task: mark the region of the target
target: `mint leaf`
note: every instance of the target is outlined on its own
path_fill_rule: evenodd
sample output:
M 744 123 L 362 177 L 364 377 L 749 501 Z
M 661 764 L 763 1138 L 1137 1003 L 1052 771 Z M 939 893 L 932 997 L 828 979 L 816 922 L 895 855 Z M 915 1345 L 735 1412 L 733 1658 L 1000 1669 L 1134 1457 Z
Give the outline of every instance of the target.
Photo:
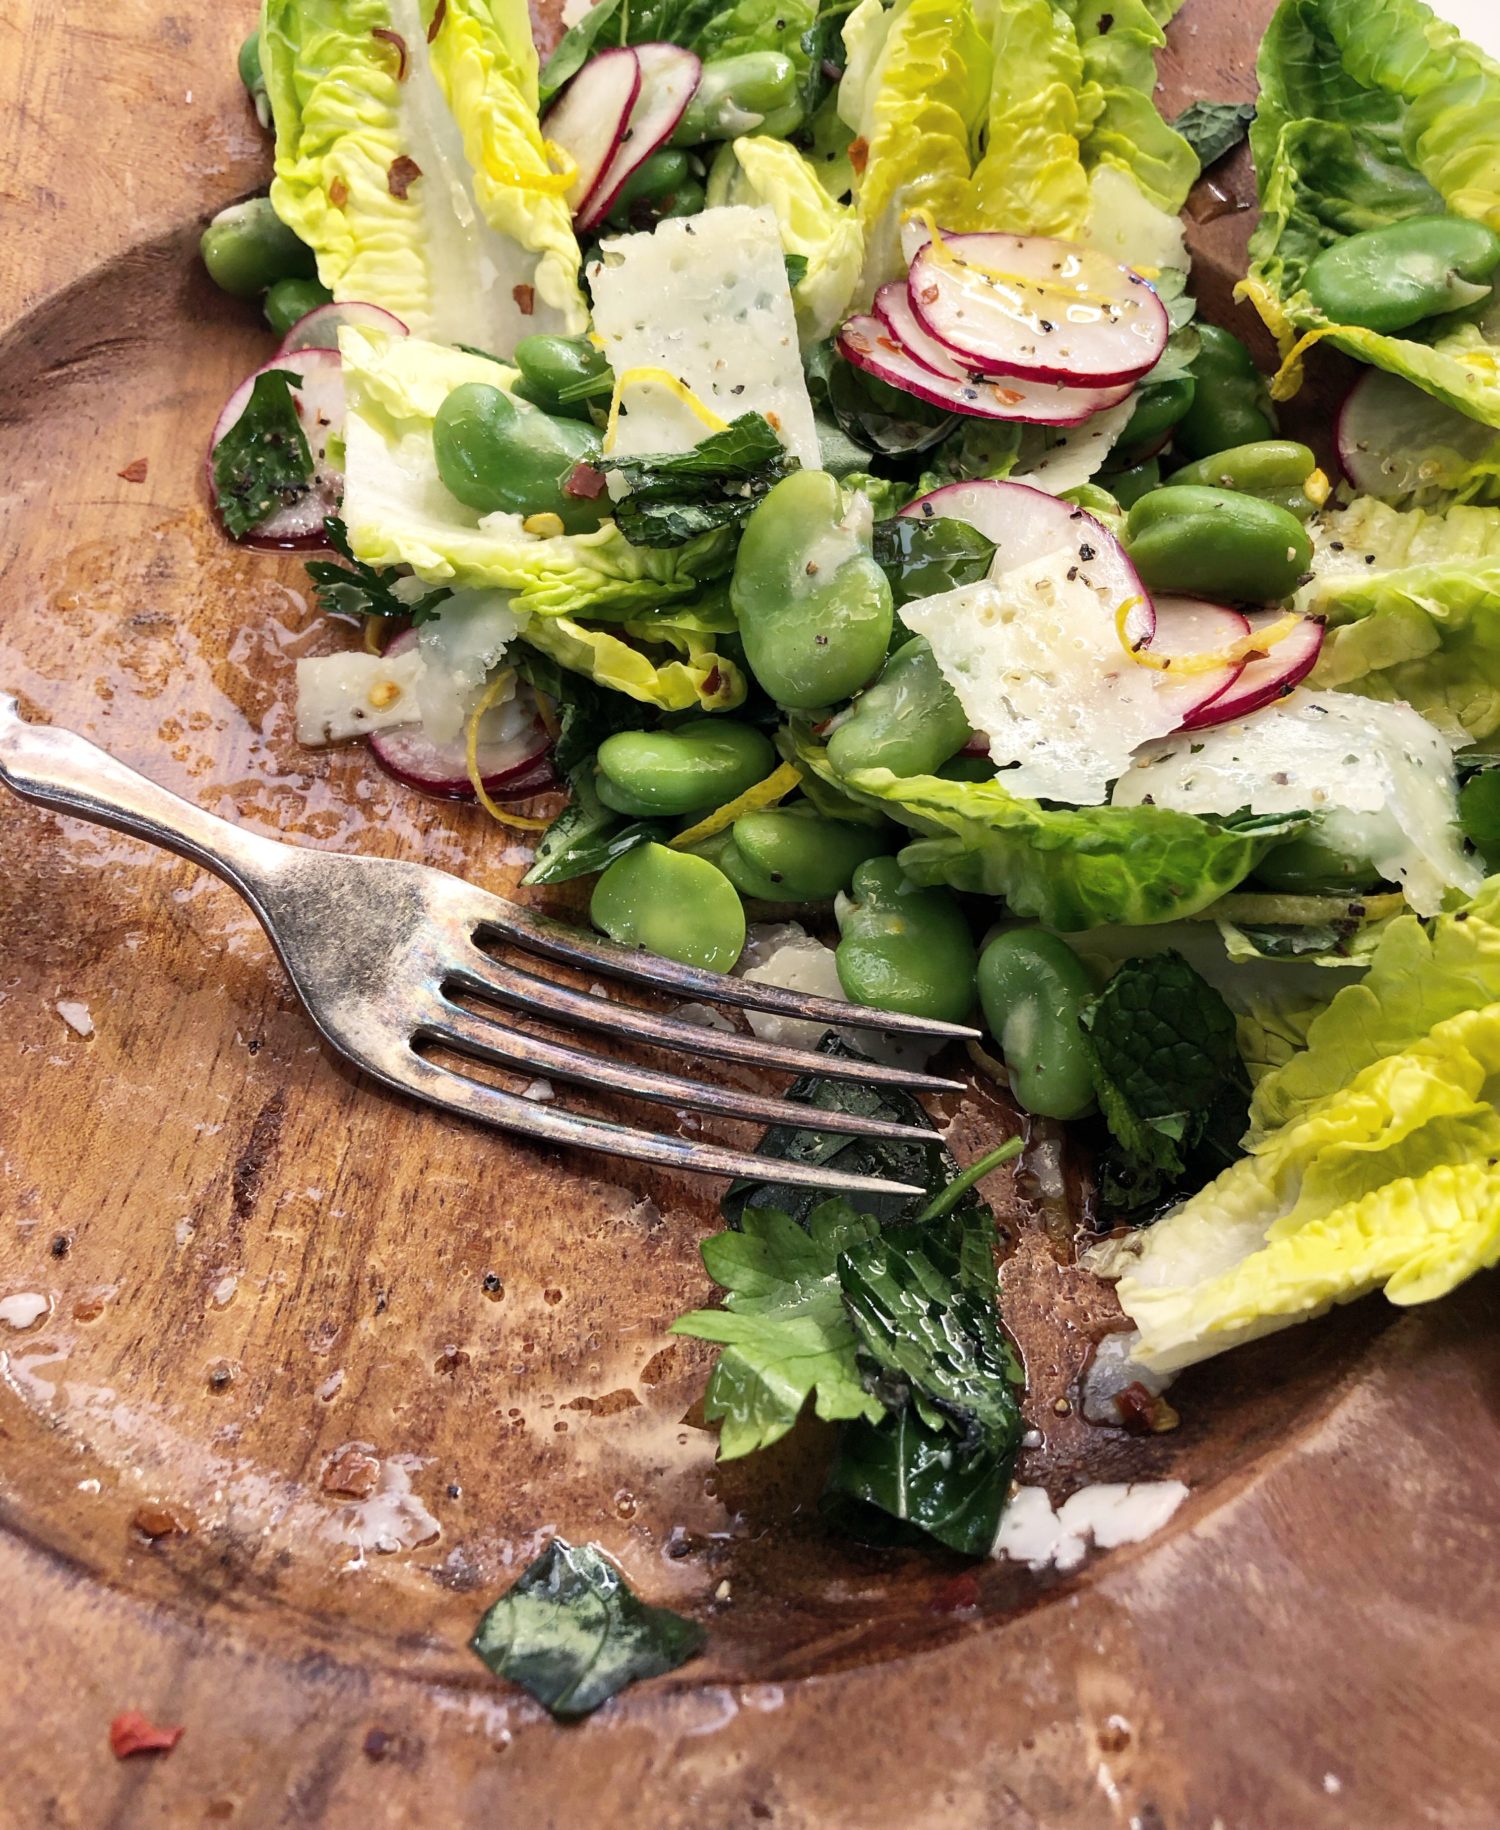
M 397 595 L 393 588 L 406 575 L 394 567 L 372 567 L 354 557 L 345 525 L 339 517 L 326 517 L 324 527 L 327 544 L 347 562 L 343 567 L 328 561 L 309 561 L 305 569 L 314 586 L 318 607 L 326 612 L 361 618 L 369 616 L 406 619 L 417 627 L 436 614 L 438 606 L 452 593 L 441 586 L 412 601 Z
M 1248 1122 L 1249 1082 L 1237 1047 L 1235 1018 L 1221 996 L 1174 951 L 1126 962 L 1082 1014 L 1081 1024 L 1092 1049 L 1096 1096 L 1114 1144 L 1101 1163 L 1101 1194 L 1107 1208 L 1135 1215 L 1161 1201 L 1175 1185 L 1202 1169 L 1214 1175 L 1238 1154 L 1237 1142 Z
M 703 1242 L 702 1253 L 709 1274 L 726 1292 L 724 1309 L 691 1312 L 673 1323 L 673 1332 L 719 1343 L 724 1347 L 706 1392 L 705 1417 L 721 1423 L 720 1459 L 730 1460 L 770 1445 L 791 1429 L 809 1398 L 824 1421 L 881 1417 L 883 1405 L 864 1388 L 857 1361 L 857 1337 L 845 1309 L 837 1270 L 843 1248 L 874 1236 L 876 1223 L 856 1213 L 847 1201 L 825 1201 L 809 1217 L 806 1229 L 776 1209 L 757 1209 L 745 1214 L 744 1231 L 716 1234 Z
M 621 0 L 598 0 L 564 35 L 539 72 L 539 106 L 544 109 L 558 92 L 583 65 L 601 38 L 614 44 L 624 43 L 623 28 L 607 34 L 604 29 L 620 12 Z
M 634 546 L 661 547 L 680 545 L 702 533 L 742 523 L 773 484 L 799 467 L 763 414 L 745 413 L 685 453 L 657 453 L 611 460 L 608 468 L 622 478 L 628 491 L 614 501 L 614 516 L 621 531 Z
M 824 1510 L 844 1529 L 866 1541 L 904 1541 L 923 1534 L 966 1556 L 987 1556 L 991 1550 L 1008 1495 L 1015 1455 L 965 1452 L 949 1430 L 929 1428 L 913 1408 L 874 1425 L 856 1421 L 843 1430 L 824 1494 Z
M 671 829 L 663 823 L 625 817 L 604 806 L 596 793 L 592 768 L 582 767 L 572 776 L 570 802 L 547 827 L 537 847 L 532 865 L 521 881 L 526 885 L 561 883 L 603 871 L 614 860 L 641 845 L 652 842 L 666 842 Z
M 785 253 L 784 262 L 789 290 L 794 290 L 806 277 L 809 266 L 808 257 L 798 253 Z
M 214 446 L 211 459 L 216 499 L 222 523 L 232 538 L 239 539 L 281 508 L 289 507 L 308 493 L 313 475 L 313 461 L 290 391 L 301 379 L 291 371 L 274 369 L 256 376 L 248 402 L 238 420 Z
M 975 583 L 986 577 L 994 560 L 995 543 L 968 523 L 941 516 L 928 519 L 899 515 L 876 522 L 873 538 L 874 557 L 890 581 L 896 608 L 918 599 Z
M 592 1545 L 575 1547 L 556 1536 L 544 1551 L 480 1619 L 469 1646 L 494 1674 L 521 1685 L 556 1717 L 575 1718 L 592 1712 L 632 1682 L 677 1668 L 700 1651 L 707 1637 L 702 1626 L 666 1609 L 647 1606 L 633 1594 L 617 1567 Z
M 619 693 L 600 686 L 584 675 L 571 671 L 523 641 L 509 651 L 507 658 L 522 679 L 551 701 L 556 728 L 551 749 L 555 769 L 572 780 L 606 737 L 622 730 L 642 728 L 656 720 L 656 710 Z
M 1188 141 L 1205 170 L 1246 139 L 1256 113 L 1254 104 L 1200 100 L 1192 103 L 1172 124 L 1175 131 Z

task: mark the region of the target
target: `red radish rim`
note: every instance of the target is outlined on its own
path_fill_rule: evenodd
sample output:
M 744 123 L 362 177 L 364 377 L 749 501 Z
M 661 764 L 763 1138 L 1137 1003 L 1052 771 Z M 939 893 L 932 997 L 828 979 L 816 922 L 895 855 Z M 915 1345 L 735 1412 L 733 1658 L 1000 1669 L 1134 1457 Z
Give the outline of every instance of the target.
M 1036 346 L 1027 358 L 1019 352 L 1009 357 L 958 343 L 933 315 L 932 302 L 923 299 L 927 287 L 940 287 L 941 268 L 929 239 L 912 260 L 907 279 L 908 298 L 914 315 L 925 332 L 957 361 L 988 375 L 1018 375 L 1034 381 L 1058 382 L 1068 386 L 1101 389 L 1122 383 L 1135 384 L 1160 362 L 1170 336 L 1170 317 L 1157 292 L 1141 275 L 1095 251 L 1051 237 L 1012 235 L 991 230 L 942 237 L 944 244 L 962 256 L 966 245 L 993 240 L 1053 244 L 1074 254 L 1088 255 L 1115 270 L 1138 292 L 1121 295 L 1130 299 L 1144 293 L 1143 307 L 1154 329 L 1154 342 L 1145 360 L 1112 369 L 1089 370 L 1046 360 Z
M 1154 600 L 1156 623 L 1148 648 L 1173 661 L 1238 642 L 1252 631 L 1249 619 L 1237 610 L 1200 598 L 1177 595 L 1158 595 Z M 1199 676 L 1204 692 L 1196 705 L 1187 713 L 1176 729 L 1185 729 L 1234 686 L 1246 667 L 1243 660 L 1227 661 Z M 1172 643 L 1173 625 L 1188 618 L 1216 620 L 1222 627 L 1222 639 Z
M 460 774 L 434 773 L 430 764 L 425 771 L 405 761 L 402 752 L 405 745 L 425 746 L 435 758 L 441 752 L 423 736 L 418 724 L 408 724 L 370 733 L 369 745 L 380 766 L 397 781 L 434 798 L 471 801 L 477 797 L 465 768 Z M 499 768 L 485 766 L 487 746 L 480 744 L 477 754 L 481 781 L 486 792 L 496 799 L 523 800 L 555 788 L 558 781 L 550 756 L 550 738 L 538 717 L 531 728 L 535 745 L 519 760 Z
M 896 280 L 883 285 L 876 293 L 872 306 L 872 312 L 909 357 L 922 368 L 944 380 L 962 384 L 976 378 L 923 330 L 911 309 L 904 281 Z
M 292 325 L 277 348 L 277 358 L 283 358 L 310 348 L 337 348 L 337 331 L 346 324 L 382 330 L 404 337 L 410 334 L 407 324 L 391 311 L 365 301 L 330 301 L 313 308 Z M 326 321 L 332 338 L 321 335 Z
M 232 393 L 214 424 L 204 462 L 210 502 L 219 516 L 218 497 L 213 468 L 213 452 L 222 438 L 241 417 L 259 375 L 275 370 L 293 373 L 303 378 L 309 369 L 341 370 L 341 359 L 336 349 L 308 347 L 285 357 L 274 357 L 247 376 Z M 299 551 L 326 546 L 325 518 L 336 511 L 337 503 L 330 500 L 325 486 L 328 477 L 336 473 L 319 470 L 315 465 L 313 485 L 305 499 L 309 514 L 317 514 L 316 524 L 299 533 L 265 533 L 252 528 L 234 542 L 261 551 Z
M 1001 389 L 1005 384 L 995 380 L 964 383 L 950 382 L 927 372 L 876 316 L 858 315 L 847 320 L 838 335 L 838 349 L 852 365 L 929 404 L 970 417 L 999 421 L 1068 427 L 1084 423 L 1097 413 L 1124 400 L 1131 391 L 1130 385 L 1110 390 L 1056 389 L 1050 407 L 1042 402 L 1027 402 L 1024 412 L 1013 405 L 979 406 L 974 398 L 980 388 Z M 908 375 L 893 367 L 891 357 L 910 363 L 917 373 Z M 876 353 L 883 344 L 887 355 Z
M 1234 684 L 1185 719 L 1182 729 L 1198 729 L 1244 717 L 1290 694 L 1315 667 L 1326 632 L 1322 618 L 1303 618 L 1301 627 L 1287 636 L 1262 659 L 1247 661 Z
M 632 114 L 641 94 L 643 74 L 635 49 L 628 47 L 610 47 L 592 55 L 569 81 L 550 105 L 540 124 L 543 137 L 567 147 L 567 110 L 578 105 L 580 94 L 586 99 L 590 89 L 598 85 L 599 76 L 621 59 L 628 60 L 630 71 L 628 91 L 618 109 L 609 144 L 592 177 L 584 188 L 572 213 L 576 222 L 590 203 L 628 132 Z M 589 72 L 593 72 L 592 81 L 586 79 Z
M 1155 605 L 1120 542 L 1094 517 L 1074 505 L 1030 485 L 994 479 L 977 479 L 944 485 L 913 501 L 900 511 L 901 517 L 917 519 L 945 516 L 966 522 L 996 544 L 996 567 L 1003 571 L 1028 563 L 1032 557 L 1061 550 L 1077 541 L 1088 551 L 1082 563 L 1104 565 L 1120 604 L 1130 603 L 1123 634 L 1133 649 L 1149 644 L 1155 633 Z M 1027 522 L 1056 531 L 1057 539 L 1033 544 L 1027 537 Z
M 671 43 L 649 42 L 633 47 L 640 75 L 639 91 L 628 113 L 623 132 L 593 189 L 581 202 L 574 218 L 579 229 L 594 230 L 608 214 L 626 183 L 642 163 L 665 144 L 679 124 L 701 80 L 703 61 L 694 53 Z M 685 83 L 680 98 L 672 95 L 668 86 L 674 69 L 685 77 L 691 65 L 692 80 Z

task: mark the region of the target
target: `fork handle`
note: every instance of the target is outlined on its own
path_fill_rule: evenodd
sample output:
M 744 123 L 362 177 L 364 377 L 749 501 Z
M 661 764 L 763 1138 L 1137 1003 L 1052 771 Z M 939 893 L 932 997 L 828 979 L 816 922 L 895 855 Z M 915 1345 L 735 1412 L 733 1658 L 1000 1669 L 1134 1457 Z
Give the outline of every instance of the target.
M 240 828 L 186 801 L 119 762 L 90 741 L 61 728 L 30 724 L 21 718 L 15 696 L 0 691 L 0 781 L 25 800 L 155 843 L 217 874 L 253 901 L 286 849 L 278 843 Z

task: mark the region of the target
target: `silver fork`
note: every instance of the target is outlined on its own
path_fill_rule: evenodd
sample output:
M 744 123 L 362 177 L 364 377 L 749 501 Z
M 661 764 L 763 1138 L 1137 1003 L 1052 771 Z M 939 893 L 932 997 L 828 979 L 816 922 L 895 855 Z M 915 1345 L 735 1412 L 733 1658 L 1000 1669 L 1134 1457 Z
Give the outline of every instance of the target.
M 378 1082 L 455 1113 L 528 1137 L 692 1171 L 765 1179 L 768 1159 L 708 1143 L 642 1130 L 525 1099 L 430 1059 L 418 1045 L 438 1045 L 465 1058 L 715 1115 L 884 1139 L 932 1141 L 932 1131 L 852 1113 L 817 1111 L 782 1099 L 650 1070 L 506 1026 L 504 1008 L 554 1025 L 766 1068 L 918 1091 L 960 1091 L 964 1083 L 868 1061 L 841 1059 L 698 1025 L 562 985 L 486 950 L 480 940 L 658 990 L 829 1024 L 939 1040 L 977 1035 L 973 1029 L 866 1009 L 690 968 L 603 940 L 520 907 L 437 869 L 408 862 L 313 851 L 251 833 L 184 801 L 69 731 L 25 723 L 13 697 L 0 692 L 0 780 L 23 798 L 160 845 L 217 874 L 241 894 L 262 924 L 313 1022 L 333 1047 Z M 800 1162 L 776 1161 L 776 1181 L 832 1191 L 921 1193 L 906 1185 Z M 492 1014 L 482 1016 L 455 1001 L 455 993 L 485 1002 Z

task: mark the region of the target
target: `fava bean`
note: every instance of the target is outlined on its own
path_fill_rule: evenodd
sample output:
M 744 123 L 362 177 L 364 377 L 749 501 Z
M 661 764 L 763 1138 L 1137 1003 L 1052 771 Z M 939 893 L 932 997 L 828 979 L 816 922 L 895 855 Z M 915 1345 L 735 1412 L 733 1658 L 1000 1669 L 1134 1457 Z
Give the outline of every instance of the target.
M 884 664 L 893 626 L 892 594 L 888 580 L 872 555 L 872 517 L 863 496 L 845 496 L 834 478 L 819 470 L 799 470 L 773 486 L 747 519 L 731 582 L 731 598 L 747 660 L 759 684 L 781 706 L 808 708 L 838 704 L 872 680 Z
M 1171 486 L 1198 485 L 1250 494 L 1282 507 L 1304 521 L 1312 517 L 1327 499 L 1330 487 L 1310 447 L 1290 440 L 1267 440 L 1234 447 L 1177 470 L 1168 480 Z
M 1302 284 L 1316 306 L 1332 321 L 1385 334 L 1397 333 L 1431 317 L 1472 305 L 1490 294 L 1490 280 L 1500 265 L 1500 237 L 1480 222 L 1453 215 L 1435 213 L 1348 235 L 1320 251 L 1306 269 Z
M 628 228 L 631 224 L 632 206 L 652 206 L 670 199 L 677 190 L 691 181 L 691 170 L 688 152 L 668 147 L 653 153 L 633 171 L 621 189 L 609 214 L 609 221 L 617 227 Z
M 1199 325 L 1200 347 L 1191 364 L 1195 386 L 1191 404 L 1175 425 L 1173 445 L 1185 458 L 1194 459 L 1236 446 L 1275 437 L 1277 427 L 1268 387 L 1248 348 L 1231 333 L 1214 324 Z
M 1115 448 L 1115 454 L 1123 466 L 1131 467 L 1155 455 L 1164 441 L 1192 407 L 1197 385 L 1192 375 L 1185 375 L 1163 382 L 1146 382 L 1138 390 L 1132 415 Z
M 1347 895 L 1367 893 L 1379 887 L 1382 877 L 1368 857 L 1338 844 L 1322 824 L 1316 822 L 1303 833 L 1269 850 L 1260 860 L 1253 873 L 1254 881 L 1267 890 L 1288 895 Z
M 744 882 L 728 864 L 720 865 L 743 892 L 765 900 L 803 903 L 825 901 L 848 888 L 857 866 L 887 850 L 883 830 L 826 819 L 810 806 L 800 805 L 744 815 L 731 827 L 735 853 L 744 873 Z
M 486 383 L 465 383 L 449 393 L 435 415 L 433 437 L 437 469 L 444 486 L 461 502 L 482 514 L 503 511 L 528 516 L 552 513 L 567 533 L 595 528 L 608 508 L 607 495 L 595 500 L 570 494 L 567 486 L 578 464 L 596 465 L 601 455 L 600 435 L 589 425 L 551 417 Z
M 842 777 L 863 768 L 884 768 L 901 777 L 930 773 L 963 747 L 971 733 L 959 701 L 939 668 L 925 637 L 906 640 L 890 657 L 876 682 L 863 692 L 827 738 L 828 764 Z
M 698 86 L 669 142 L 674 147 L 687 147 L 776 130 L 783 135 L 798 124 L 801 110 L 796 107 L 797 71 L 790 58 L 776 51 L 752 51 L 704 63 Z M 783 125 L 789 112 L 792 116 L 789 125 Z
M 619 943 L 638 946 L 667 959 L 713 971 L 728 972 L 745 946 L 745 917 L 739 895 L 725 875 L 706 859 L 651 842 L 625 854 L 602 872 L 591 898 L 590 917 L 596 927 Z
M 232 296 L 246 298 L 256 297 L 278 281 L 291 277 L 312 278 L 317 274 L 314 253 L 279 219 L 268 197 L 255 197 L 222 210 L 204 230 L 200 243 L 201 256 L 213 282 Z
M 1087 969 L 1064 941 L 1042 929 L 1017 929 L 997 934 L 985 947 L 978 964 L 977 985 L 985 1022 L 1009 1071 L 1015 1096 L 1025 1111 L 1065 1121 L 1083 1116 L 1095 1102 L 1090 1050 L 1079 1017 L 1095 991 Z
M 635 817 L 684 816 L 706 812 L 730 802 L 770 774 L 776 765 L 775 749 L 765 734 L 752 726 L 721 717 L 692 719 L 676 728 L 615 733 L 600 744 L 596 755 L 598 795 L 607 807 Z
M 976 951 L 966 918 L 956 899 L 948 890 L 921 888 L 906 878 L 895 857 L 875 857 L 855 869 L 849 894 L 838 896 L 835 907 L 841 937 L 836 952 L 837 973 L 846 996 L 869 1007 L 954 1022 L 965 1021 L 974 1004 Z
M 262 128 L 271 128 L 272 120 L 269 96 L 263 70 L 260 49 L 260 33 L 258 27 L 249 33 L 240 46 L 237 59 L 238 74 L 254 107 L 258 119 Z
M 552 415 L 588 421 L 590 399 L 606 404 L 613 390 L 613 373 L 601 350 L 587 337 L 569 338 L 545 333 L 526 337 L 517 344 L 512 358 L 521 375 L 513 390 L 515 395 Z
M 1311 543 L 1301 523 L 1285 509 L 1254 496 L 1200 486 L 1168 485 L 1143 496 L 1132 508 L 1126 523 L 1125 549 L 1148 590 L 1203 596 L 1212 600 L 1261 604 L 1288 597 L 1311 564 Z
M 1139 499 L 1160 485 L 1161 473 L 1159 461 L 1153 457 L 1134 466 L 1110 474 L 1103 480 L 1121 508 L 1127 510 Z
M 293 277 L 277 281 L 267 290 L 262 306 L 264 315 L 272 330 L 282 337 L 307 313 L 332 300 L 332 293 L 315 279 Z

